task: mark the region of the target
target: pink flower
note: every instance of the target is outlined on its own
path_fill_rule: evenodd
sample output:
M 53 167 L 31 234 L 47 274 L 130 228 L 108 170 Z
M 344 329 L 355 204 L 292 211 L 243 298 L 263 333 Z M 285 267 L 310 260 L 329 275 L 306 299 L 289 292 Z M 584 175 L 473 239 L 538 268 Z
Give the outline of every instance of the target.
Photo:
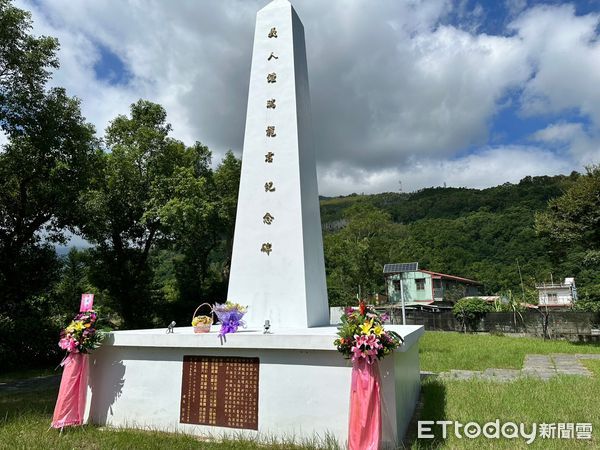
M 354 346 L 353 346 L 351 350 L 352 354 L 352 361 L 354 361 L 362 357 L 364 357 L 364 355 L 360 347 Z
M 377 349 L 382 348 L 382 346 L 378 339 L 376 335 L 372 334 L 371 334 L 367 336 L 366 337 L 366 343 L 369 347 L 373 349 Z
M 70 340 L 69 338 L 62 338 L 61 340 L 60 338 L 59 344 L 58 344 L 61 349 L 66 350 L 68 349 Z
M 77 353 L 78 351 L 78 347 L 79 343 L 77 341 L 73 340 L 70 343 L 68 350 L 70 352 Z
M 378 352 L 378 349 L 382 348 L 382 346 L 378 339 L 376 335 L 371 334 L 369 335 L 355 335 L 355 345 L 351 348 L 352 356 L 352 362 L 356 361 L 361 358 L 366 358 L 367 362 L 370 364 L 376 360 Z
M 60 348 L 69 352 L 75 353 L 79 352 L 78 348 L 79 342 L 78 342 L 70 335 L 68 335 L 64 338 L 60 339 L 59 344 L 58 344 Z

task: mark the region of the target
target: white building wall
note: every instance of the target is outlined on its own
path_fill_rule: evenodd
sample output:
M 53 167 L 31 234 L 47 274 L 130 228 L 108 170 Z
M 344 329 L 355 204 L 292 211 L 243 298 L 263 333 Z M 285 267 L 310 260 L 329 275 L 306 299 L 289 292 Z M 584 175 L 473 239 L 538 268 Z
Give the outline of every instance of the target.
M 539 288 L 539 305 L 561 305 L 568 306 L 572 304 L 572 292 L 570 286 L 565 286 L 561 287 L 555 287 Z M 556 294 L 556 298 L 553 298 L 552 294 Z

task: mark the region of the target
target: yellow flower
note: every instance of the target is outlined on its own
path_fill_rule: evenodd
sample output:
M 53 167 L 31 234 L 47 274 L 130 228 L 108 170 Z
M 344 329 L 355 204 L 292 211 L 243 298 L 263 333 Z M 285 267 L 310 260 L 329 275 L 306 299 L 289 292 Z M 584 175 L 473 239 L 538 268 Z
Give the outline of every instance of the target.
M 373 329 L 375 335 L 380 336 L 383 332 L 383 327 L 380 325 L 376 325 L 378 326 L 374 327 L 374 331 Z
M 76 331 L 80 331 L 84 329 L 84 325 L 82 322 L 78 321 L 72 324 L 73 329 Z
M 210 317 L 206 316 L 197 316 L 195 317 L 194 317 L 192 322 L 192 326 L 196 326 L 200 324 L 203 325 L 210 325 L 212 321 Z
M 373 324 L 373 319 L 374 321 L 373 317 L 370 321 L 365 321 L 364 324 L 360 325 L 360 327 L 362 334 L 367 335 L 369 334 Z
M 76 322 L 74 321 L 73 320 L 65 330 L 66 331 L 69 333 L 73 333 L 76 329 Z

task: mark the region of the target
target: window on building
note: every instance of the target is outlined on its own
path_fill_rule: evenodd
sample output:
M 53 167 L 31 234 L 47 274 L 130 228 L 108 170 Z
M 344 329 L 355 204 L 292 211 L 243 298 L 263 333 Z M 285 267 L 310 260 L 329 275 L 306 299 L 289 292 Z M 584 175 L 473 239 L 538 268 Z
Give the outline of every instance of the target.
M 420 279 L 415 279 L 416 287 L 417 290 L 424 290 L 425 288 L 425 279 L 423 278 L 418 278 Z
M 395 291 L 399 291 L 401 290 L 400 281 L 401 280 L 393 280 L 393 286 Z
M 547 300 L 548 304 L 557 303 L 558 299 L 557 294 L 555 293 L 548 293 L 547 296 Z

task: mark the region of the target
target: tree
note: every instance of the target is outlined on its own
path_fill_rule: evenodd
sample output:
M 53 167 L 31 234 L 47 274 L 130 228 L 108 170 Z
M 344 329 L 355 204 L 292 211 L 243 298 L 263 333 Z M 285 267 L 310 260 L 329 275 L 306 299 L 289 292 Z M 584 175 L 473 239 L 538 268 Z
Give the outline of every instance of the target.
M 180 168 L 174 181 L 176 188 L 172 196 L 161 209 L 162 220 L 169 233 L 169 246 L 182 257 L 175 260 L 175 267 L 180 300 L 189 305 L 197 303 L 202 294 L 209 270 L 209 256 L 219 243 L 220 236 L 219 227 L 219 202 L 211 166 L 211 154 L 208 148 L 196 142 L 196 145 L 188 149 L 187 153 L 190 163 L 186 168 Z
M 345 305 L 350 303 L 359 292 L 365 297 L 369 294 L 377 293 L 383 289 L 383 265 L 389 261 L 391 248 L 397 234 L 393 228 L 389 214 L 382 211 L 369 204 L 357 203 L 346 210 L 344 215 L 347 224 L 343 229 L 335 233 L 326 234 L 324 240 L 325 257 L 330 305 Z
M 513 328 L 514 332 L 518 332 L 517 323 L 518 325 L 517 317 L 519 318 L 521 323 L 523 323 L 523 317 L 522 312 L 525 308 L 525 304 L 520 301 L 525 299 L 525 294 L 523 291 L 523 296 L 521 300 L 516 296 L 515 296 L 511 290 L 507 290 L 507 291 L 499 294 L 499 299 L 494 301 L 493 308 L 494 312 L 508 312 L 512 313 L 513 317 Z
M 49 264 L 49 259 L 57 259 L 49 243 L 65 241 L 65 229 L 74 229 L 81 223 L 82 215 L 80 197 L 86 191 L 95 172 L 100 153 L 99 144 L 94 135 L 94 129 L 81 114 L 79 101 L 69 97 L 61 87 L 45 92 L 45 84 L 52 69 L 58 66 L 55 53 L 58 44 L 55 39 L 31 37 L 28 33 L 31 26 L 30 14 L 13 7 L 6 0 L 0 0 L 0 125 L 8 137 L 8 142 L 0 153 L 0 290 L 5 300 L 0 306 L 0 312 L 27 314 L 26 308 L 16 308 L 28 297 L 48 288 L 53 275 L 43 275 L 55 263 Z
M 58 42 L 55 38 L 47 37 L 35 37 L 29 34 L 32 28 L 31 13 L 14 7 L 9 0 L 0 0 L 0 125 L 5 132 L 11 136 L 24 134 L 25 130 L 22 127 L 36 111 L 40 100 L 44 97 L 45 84 L 51 75 L 52 69 L 58 68 L 58 60 L 55 55 L 58 48 Z
M 35 250 L 43 240 L 47 243 L 65 241 L 65 229 L 78 227 L 84 218 L 80 200 L 81 194 L 87 190 L 94 175 L 99 159 L 99 149 L 93 128 L 81 115 L 78 101 L 67 97 L 63 89 L 54 89 L 43 98 L 33 119 L 34 123 L 23 128 L 22 134 L 10 136 L 9 140 L 0 156 L 0 271 L 4 286 L 3 290 L 8 299 L 7 305 L 15 305 L 26 297 L 27 291 L 23 290 L 21 280 L 30 276 L 21 265 L 28 256 L 35 257 Z
M 219 296 L 224 299 L 232 246 L 241 164 L 232 152 L 228 152 L 215 171 L 210 170 L 210 153 L 207 148 L 196 145 L 197 156 L 206 163 L 194 165 L 204 167 L 199 171 L 188 170 L 182 173 L 178 181 L 178 189 L 172 200 L 165 205 L 162 216 L 172 235 L 172 248 L 183 257 L 174 260 L 179 288 L 180 299 L 189 305 L 198 303 L 199 299 L 214 296 Z
M 153 270 L 149 263 L 150 252 L 160 244 L 171 245 L 184 235 L 190 224 L 213 215 L 209 205 L 201 205 L 202 200 L 210 196 L 210 151 L 200 143 L 188 148 L 181 142 L 169 137 L 171 125 L 166 122 L 166 112 L 160 105 L 142 100 L 131 105 L 131 117 L 119 116 L 107 127 L 105 141 L 111 152 L 105 154 L 102 173 L 97 186 L 87 195 L 88 223 L 81 228 L 84 236 L 97 246 L 91 251 L 97 259 L 89 275 L 96 286 L 109 292 L 115 307 L 128 327 L 152 325 L 152 313 L 147 312 L 160 299 L 160 289 L 153 285 Z M 189 236 L 191 246 L 202 247 L 205 243 L 196 236 Z
M 600 165 L 593 165 L 586 168 L 586 174 L 580 176 L 574 184 L 566 190 L 562 196 L 549 200 L 547 211 L 536 214 L 536 229 L 540 234 L 547 235 L 557 243 L 566 244 L 579 244 L 588 249 L 586 253 L 584 262 L 591 263 L 600 263 Z
M 235 157 L 232 151 L 228 151 L 220 164 L 217 168 L 214 175 L 215 185 L 219 199 L 219 209 L 218 213 L 221 225 L 220 229 L 222 237 L 225 241 L 225 249 L 226 259 L 223 269 L 225 277 L 228 280 L 230 265 L 230 261 L 233 245 L 233 240 L 237 208 L 237 205 L 241 172 L 241 160 Z
M 95 298 L 96 304 L 103 302 L 97 302 L 101 296 L 96 287 L 91 284 L 88 276 L 90 264 L 90 254 L 89 249 L 81 249 L 71 248 L 68 253 L 61 259 L 62 265 L 61 264 L 60 278 L 54 287 L 53 294 L 56 298 L 55 302 L 61 311 L 66 311 L 69 317 L 79 306 L 80 297 L 82 293 L 91 292 L 95 294 Z M 65 316 L 65 320 L 69 318 Z
M 452 310 L 455 317 L 461 324 L 462 329 L 466 334 L 467 328 L 471 329 L 472 331 L 476 331 L 480 320 L 486 315 L 486 313 L 491 311 L 492 307 L 480 298 L 464 298 L 457 301 L 454 305 Z

